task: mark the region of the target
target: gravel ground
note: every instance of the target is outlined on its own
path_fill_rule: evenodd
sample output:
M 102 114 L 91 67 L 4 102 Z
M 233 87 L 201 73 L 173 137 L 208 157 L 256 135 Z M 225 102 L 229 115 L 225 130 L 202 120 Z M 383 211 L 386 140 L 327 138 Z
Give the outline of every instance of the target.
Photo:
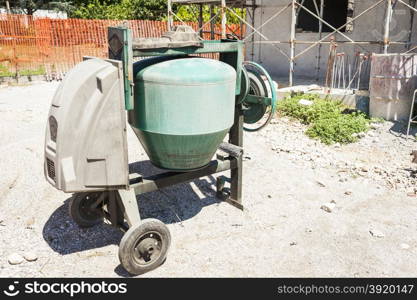
M 208 177 L 146 195 L 139 202 L 142 216 L 158 218 L 167 223 L 172 235 L 172 244 L 168 258 L 164 265 L 142 277 L 305 276 L 417 276 L 417 242 L 416 238 L 417 218 L 415 167 L 410 163 L 410 151 L 416 148 L 415 141 L 400 138 L 398 126 L 388 122 L 376 127 L 356 144 L 326 146 L 304 136 L 305 126 L 287 119 L 277 119 L 264 132 L 245 134 L 244 191 L 245 212 L 215 199 L 215 178 Z M 57 191 L 43 179 L 43 149 L 45 124 L 50 102 L 58 83 L 39 83 L 28 86 L 0 88 L 0 268 L 0 277 L 18 276 L 29 277 L 76 276 L 107 277 L 128 275 L 119 264 L 117 253 L 122 234 L 108 225 L 100 225 L 90 229 L 79 229 L 67 215 L 67 206 L 70 195 Z M 135 136 L 129 131 L 129 161 L 143 161 L 133 166 L 144 173 L 159 171 L 149 164 Z M 10 265 L 7 259 L 13 254 L 18 261 L 20 254 L 37 260 Z

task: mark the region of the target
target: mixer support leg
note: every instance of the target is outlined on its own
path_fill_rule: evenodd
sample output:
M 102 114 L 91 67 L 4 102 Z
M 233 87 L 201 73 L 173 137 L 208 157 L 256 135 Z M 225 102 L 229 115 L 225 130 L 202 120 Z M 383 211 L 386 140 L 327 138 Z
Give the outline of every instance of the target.
M 138 224 L 141 220 L 138 205 L 136 198 L 135 190 L 131 188 L 130 190 L 118 190 L 120 197 L 122 203 L 124 216 L 130 228 L 133 225 Z
M 232 205 L 242 210 L 243 210 L 242 199 L 242 157 L 238 157 L 240 158 L 237 158 L 237 168 L 231 170 L 231 190 L 230 197 L 225 201 Z
M 237 167 L 231 170 L 231 191 L 230 197 L 225 201 L 232 205 L 242 210 L 243 210 L 242 199 L 242 154 L 238 157 L 233 159 L 237 159 Z M 229 143 L 241 147 L 243 146 L 243 114 L 242 105 L 240 104 L 236 106 L 235 113 L 235 119 L 234 124 L 229 133 Z

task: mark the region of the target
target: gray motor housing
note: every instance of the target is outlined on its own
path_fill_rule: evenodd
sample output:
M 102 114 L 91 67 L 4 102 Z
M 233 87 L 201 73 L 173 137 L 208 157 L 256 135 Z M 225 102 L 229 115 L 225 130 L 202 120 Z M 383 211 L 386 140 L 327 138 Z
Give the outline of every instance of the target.
M 123 73 L 121 61 L 112 60 L 104 60 L 96 58 L 86 58 L 83 62 L 76 65 L 66 76 L 55 93 L 48 116 L 45 139 L 45 156 L 44 169 L 46 180 L 59 190 L 66 192 L 98 191 L 102 190 L 128 188 L 129 181 L 126 132 L 126 116 L 124 102 Z

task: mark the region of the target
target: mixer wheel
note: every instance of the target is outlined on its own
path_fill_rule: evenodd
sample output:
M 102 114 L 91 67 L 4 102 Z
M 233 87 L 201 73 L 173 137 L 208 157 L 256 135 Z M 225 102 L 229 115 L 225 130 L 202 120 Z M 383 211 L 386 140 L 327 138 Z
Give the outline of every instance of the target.
M 100 197 L 104 201 L 104 194 L 100 192 L 94 192 L 90 193 L 83 193 L 75 194 L 71 199 L 69 203 L 69 214 L 74 221 L 80 227 L 86 228 L 91 227 L 102 222 L 103 220 L 103 215 L 101 207 L 101 203 L 99 203 L 98 207 L 94 207 L 96 203 L 101 202 Z
M 170 232 L 165 224 L 156 219 L 145 219 L 139 223 L 130 227 L 121 240 L 119 247 L 119 258 L 122 265 L 128 272 L 134 275 L 142 274 L 152 270 L 158 267 L 165 261 L 171 240 Z

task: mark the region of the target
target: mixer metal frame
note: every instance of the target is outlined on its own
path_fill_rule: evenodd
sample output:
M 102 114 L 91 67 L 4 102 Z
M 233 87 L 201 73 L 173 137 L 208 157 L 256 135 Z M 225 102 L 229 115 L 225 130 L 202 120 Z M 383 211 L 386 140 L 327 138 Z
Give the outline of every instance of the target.
M 129 174 L 129 190 L 122 189 L 115 193 L 109 193 L 108 210 L 106 217 L 115 226 L 125 229 L 124 220 L 128 223 L 129 227 L 141 221 L 138 204 L 135 196 L 173 185 L 190 181 L 206 176 L 230 170 L 230 178 L 223 176 L 217 177 L 217 196 L 223 200 L 238 208 L 243 210 L 242 199 L 242 170 L 243 123 L 244 119 L 242 104 L 237 103 L 235 110 L 234 123 L 229 132 L 229 141 L 225 145 L 224 154 L 217 154 L 217 158 L 213 160 L 204 168 L 188 172 L 167 172 L 144 178 L 139 174 L 133 173 Z M 234 40 L 208 41 L 203 41 L 202 47 L 191 46 L 172 48 L 136 49 L 129 28 L 122 27 L 109 27 L 109 58 L 122 61 L 124 77 L 125 105 L 126 110 L 133 110 L 133 61 L 135 57 L 144 57 L 174 55 L 193 55 L 213 53 L 219 53 L 219 59 L 235 68 L 237 72 L 236 89 L 236 97 L 240 94 L 241 84 L 241 70 L 243 63 L 243 42 Z M 234 149 L 241 149 L 242 151 L 227 151 L 227 148 Z M 225 187 L 226 182 L 230 182 L 230 190 Z

